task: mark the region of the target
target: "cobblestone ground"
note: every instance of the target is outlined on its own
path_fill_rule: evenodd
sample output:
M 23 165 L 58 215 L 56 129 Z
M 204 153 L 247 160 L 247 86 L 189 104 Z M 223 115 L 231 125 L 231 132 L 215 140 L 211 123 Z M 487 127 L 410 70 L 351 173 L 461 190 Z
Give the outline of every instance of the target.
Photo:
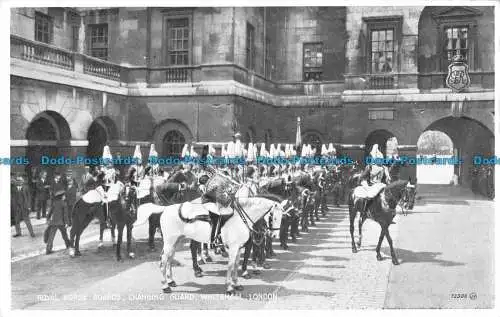
M 194 278 L 187 243 L 175 255 L 181 266 L 174 267 L 174 278 L 178 285 L 172 294 L 163 295 L 161 291 L 161 277 L 158 265 L 159 253 L 146 250 L 147 226 L 134 228 L 136 259 L 116 262 L 108 231 L 105 236 L 108 240 L 104 247 L 97 251 L 97 237 L 84 245 L 81 258 L 70 258 L 63 250 L 49 256 L 41 255 L 18 260 L 12 263 L 13 308 L 36 309 L 312 309 L 346 309 L 416 307 L 457 307 L 449 304 L 450 292 L 467 288 L 468 292 L 476 291 L 480 297 L 470 307 L 487 307 L 493 295 L 493 287 L 488 278 L 493 276 L 492 260 L 493 256 L 492 241 L 488 240 L 493 224 L 492 202 L 473 199 L 457 213 L 456 205 L 436 205 L 431 199 L 454 201 L 449 198 L 426 197 L 424 193 L 413 213 L 405 217 L 398 215 L 390 229 L 401 265 L 394 268 L 390 260 L 387 242 L 383 242 L 384 261 L 376 261 L 374 249 L 379 235 L 379 225 L 368 219 L 363 228 L 363 246 L 355 255 L 351 251 L 347 208 L 330 208 L 328 215 L 307 233 L 303 233 L 295 244 L 291 243 L 288 251 L 281 250 L 275 243 L 276 256 L 268 261 L 272 268 L 261 271 L 248 280 L 239 279 L 245 290 L 232 299 L 223 297 L 227 261 L 218 255 L 214 257 L 215 262 L 201 266 L 205 272 L 204 278 Z M 459 236 L 462 248 L 455 248 L 451 238 Z M 478 221 L 469 222 L 471 212 L 478 214 Z M 467 229 L 471 234 L 462 234 Z M 162 242 L 157 241 L 158 250 Z

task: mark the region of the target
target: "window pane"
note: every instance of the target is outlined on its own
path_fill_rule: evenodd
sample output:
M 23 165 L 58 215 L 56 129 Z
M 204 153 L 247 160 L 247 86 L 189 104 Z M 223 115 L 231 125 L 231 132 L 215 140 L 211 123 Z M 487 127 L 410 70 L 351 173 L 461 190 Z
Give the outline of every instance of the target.
M 393 30 L 387 30 L 387 35 L 386 39 L 388 40 L 392 40 L 393 38 Z
M 379 40 L 381 41 L 385 41 L 386 37 L 386 33 L 385 31 L 381 31 L 379 35 Z
M 378 31 L 372 31 L 372 41 L 374 41 L 374 42 L 378 41 L 379 36 L 378 35 Z

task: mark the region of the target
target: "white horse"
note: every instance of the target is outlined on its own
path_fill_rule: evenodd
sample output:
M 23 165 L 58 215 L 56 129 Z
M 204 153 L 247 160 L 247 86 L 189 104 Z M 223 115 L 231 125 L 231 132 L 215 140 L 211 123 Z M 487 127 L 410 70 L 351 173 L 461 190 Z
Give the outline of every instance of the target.
M 163 276 L 163 292 L 167 293 L 171 292 L 171 287 L 177 286 L 172 276 L 172 262 L 174 258 L 176 244 L 182 236 L 203 243 L 210 243 L 211 227 L 208 211 L 200 204 L 188 202 L 181 204 L 176 204 L 168 206 L 160 206 L 150 203 L 139 206 L 138 214 L 148 215 L 145 219 L 154 213 L 163 213 L 160 219 L 164 245 L 161 256 L 160 268 Z M 221 227 L 221 236 L 229 254 L 228 269 L 226 279 L 226 294 L 231 295 L 244 288 L 238 282 L 237 270 L 240 257 L 240 250 L 250 237 L 250 231 L 254 223 L 268 213 L 272 212 L 275 223 L 279 223 L 282 211 L 280 204 L 270 199 L 257 197 L 237 198 L 234 203 L 241 212 L 235 210 L 235 214 Z M 139 218 L 134 225 L 141 225 Z M 144 217 L 140 217 L 143 222 Z

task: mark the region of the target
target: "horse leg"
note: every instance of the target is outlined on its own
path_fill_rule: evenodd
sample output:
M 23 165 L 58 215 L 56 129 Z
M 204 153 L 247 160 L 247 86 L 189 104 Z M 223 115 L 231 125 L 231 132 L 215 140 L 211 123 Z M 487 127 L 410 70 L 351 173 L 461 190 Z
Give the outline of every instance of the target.
M 209 263 L 212 262 L 212 259 L 209 254 L 208 249 L 208 245 L 207 243 L 203 243 L 202 258 L 205 263 Z
M 192 263 L 195 276 L 196 277 L 198 278 L 203 276 L 202 271 L 202 270 L 199 265 L 197 259 L 197 254 L 200 247 L 201 249 L 201 244 L 198 242 L 194 240 L 191 240 L 190 246 L 192 258 Z
M 113 221 L 112 220 L 111 230 L 110 228 L 111 233 L 111 237 L 113 245 L 115 245 L 116 244 L 115 239 L 115 230 L 117 226 L 115 222 Z M 122 230 L 123 232 L 123 229 Z
M 385 231 L 385 236 L 389 244 L 391 253 L 392 263 L 395 265 L 399 265 L 399 262 L 397 258 L 393 247 L 393 243 L 392 239 L 390 235 L 388 226 L 387 226 L 384 231 Z
M 73 234 L 75 238 L 74 245 L 74 249 L 70 249 L 70 255 L 73 256 L 81 256 L 81 254 L 79 250 L 79 245 L 80 237 L 84 230 L 92 220 L 93 218 L 92 216 L 88 216 L 86 217 L 85 217 L 80 227 L 76 226 L 74 231 Z
M 245 243 L 244 248 L 245 248 L 244 252 L 242 268 L 243 274 L 242 272 L 242 277 L 246 279 L 250 279 L 251 278 L 249 273 L 247 269 L 249 259 L 252 246 L 252 241 L 250 237 L 249 240 Z
M 118 238 L 116 246 L 116 251 L 117 261 L 123 261 L 121 255 L 121 246 L 123 235 L 124 226 L 122 225 L 118 225 Z
M 171 287 L 170 283 L 172 282 L 171 277 L 172 279 L 172 272 L 171 268 L 172 264 L 172 256 L 175 246 L 175 241 L 172 239 L 167 240 L 169 241 L 164 240 L 164 245 L 161 256 L 160 267 L 163 276 L 162 287 L 164 293 L 171 293 Z
M 235 268 L 235 264 L 237 256 L 237 254 L 239 251 L 238 247 L 235 245 L 229 248 L 228 253 L 229 257 L 228 262 L 228 268 L 226 278 L 226 295 L 234 295 L 236 290 L 235 289 L 233 282 L 233 276 Z
M 100 224 L 100 230 L 99 241 L 98 248 L 101 248 L 103 245 L 103 235 L 104 231 L 106 228 L 106 223 L 105 221 L 101 221 Z
M 131 259 L 135 258 L 135 254 L 136 253 L 132 252 L 131 244 L 132 240 L 132 235 L 133 225 L 134 224 L 130 223 L 126 225 L 127 231 L 127 249 L 128 257 Z
M 360 214 L 359 220 L 358 223 L 359 231 L 359 235 L 358 248 L 361 248 L 362 240 L 362 227 L 366 218 Z
M 378 261 L 381 261 L 383 259 L 380 253 L 380 250 L 383 239 L 385 235 L 384 229 L 381 224 L 381 230 L 378 242 L 376 249 L 376 257 Z
M 354 222 L 356 217 L 357 211 L 355 208 L 354 203 L 352 198 L 350 196 L 349 201 L 349 214 L 350 226 L 350 230 L 352 249 L 352 253 L 356 253 L 357 251 L 356 245 L 354 241 Z
M 238 284 L 238 269 L 240 261 L 241 253 L 240 249 L 238 248 L 236 255 L 232 280 L 234 289 L 237 291 L 241 291 L 243 290 L 243 286 Z
M 155 251 L 154 238 L 156 230 L 156 225 L 154 221 L 152 216 L 151 215 L 148 219 L 149 225 L 149 231 L 148 242 L 150 250 L 151 251 Z

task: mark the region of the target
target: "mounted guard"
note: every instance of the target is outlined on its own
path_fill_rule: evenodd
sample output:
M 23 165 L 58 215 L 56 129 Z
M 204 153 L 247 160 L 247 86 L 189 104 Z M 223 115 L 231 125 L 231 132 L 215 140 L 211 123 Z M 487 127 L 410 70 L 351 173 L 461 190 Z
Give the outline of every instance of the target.
M 367 165 L 360 177 L 361 186 L 356 187 L 354 190 L 354 197 L 361 199 L 365 199 L 364 204 L 363 212 L 367 212 L 370 203 L 386 186 L 390 181 L 390 177 L 388 168 L 375 160 L 383 160 L 384 158 L 383 154 L 379 151 L 378 144 L 374 144 L 370 153 L 371 158 L 376 161 Z

